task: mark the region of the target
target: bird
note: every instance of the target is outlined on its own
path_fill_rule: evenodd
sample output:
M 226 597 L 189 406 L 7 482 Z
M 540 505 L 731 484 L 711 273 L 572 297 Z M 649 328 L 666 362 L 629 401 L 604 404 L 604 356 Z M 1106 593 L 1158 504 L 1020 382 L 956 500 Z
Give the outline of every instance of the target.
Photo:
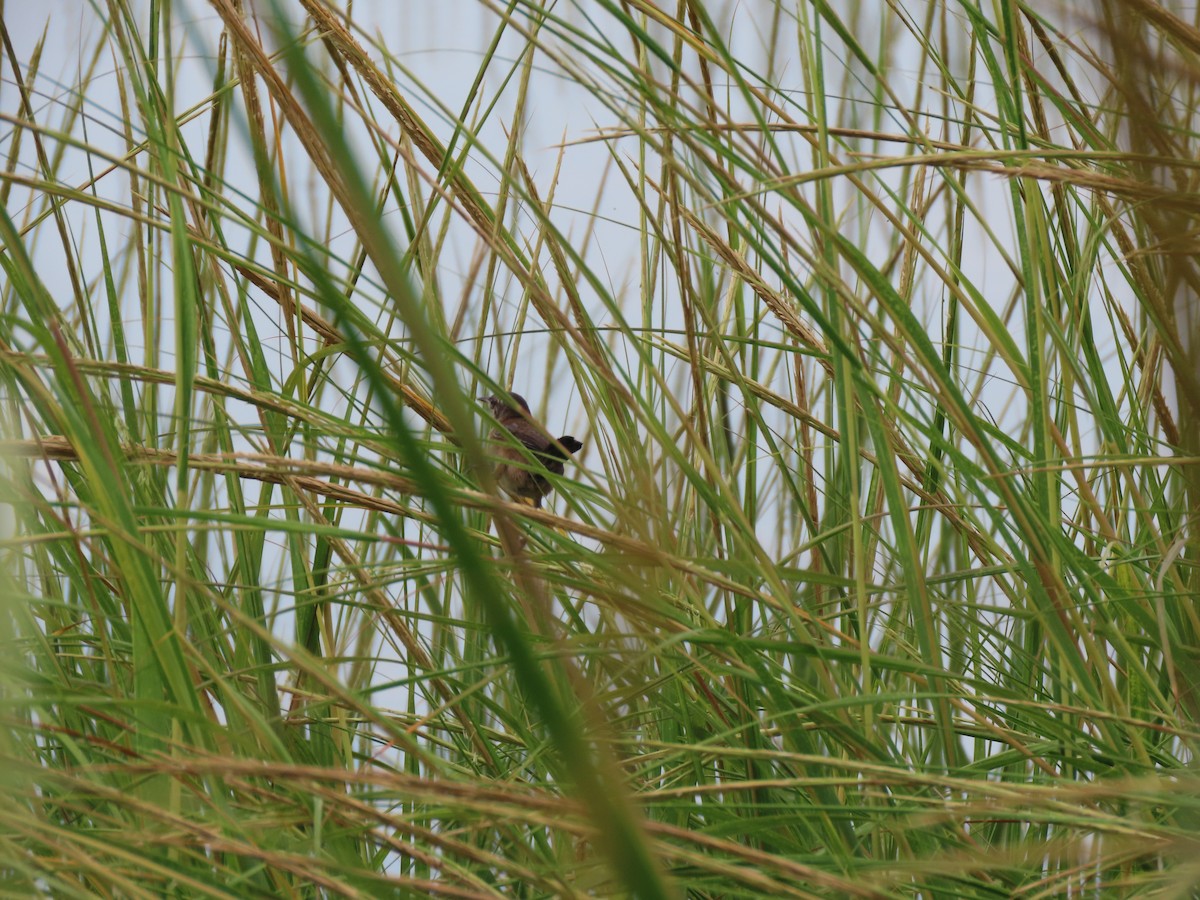
M 554 489 L 544 473 L 563 475 L 565 461 L 582 448 L 583 444 L 573 436 L 567 435 L 554 439 L 532 415 L 527 401 L 519 394 L 511 393 L 506 397 L 493 395 L 479 398 L 487 404 L 499 427 L 491 432 L 492 451 L 500 460 L 495 471 L 495 477 L 501 488 L 509 495 L 540 509 L 542 499 Z M 515 446 L 501 429 L 510 433 L 524 448 Z

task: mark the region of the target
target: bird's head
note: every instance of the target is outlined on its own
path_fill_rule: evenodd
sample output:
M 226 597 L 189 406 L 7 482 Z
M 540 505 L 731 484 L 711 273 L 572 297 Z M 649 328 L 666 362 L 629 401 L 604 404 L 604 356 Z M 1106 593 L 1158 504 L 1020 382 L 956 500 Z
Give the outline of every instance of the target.
M 522 396 L 516 393 L 510 393 L 505 397 L 493 395 L 479 399 L 486 402 L 493 416 L 498 420 L 503 420 L 509 418 L 527 418 L 530 412 L 528 403 Z

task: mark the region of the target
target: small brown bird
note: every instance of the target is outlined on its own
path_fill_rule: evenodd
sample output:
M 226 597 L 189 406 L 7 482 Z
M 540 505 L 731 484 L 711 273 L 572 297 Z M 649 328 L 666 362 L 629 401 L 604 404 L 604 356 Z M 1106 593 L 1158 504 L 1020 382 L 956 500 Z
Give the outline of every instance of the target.
M 528 452 L 516 447 L 498 428 L 492 432 L 492 451 L 501 461 L 496 468 L 495 476 L 501 488 L 513 498 L 529 501 L 536 508 L 540 507 L 542 498 L 551 493 L 552 487 L 544 472 L 560 475 L 564 473 L 564 462 L 584 445 L 574 437 L 568 435 L 553 439 L 531 415 L 528 404 L 521 395 L 512 392 L 508 399 L 492 396 L 480 399 L 486 402 L 498 424 L 512 434 Z

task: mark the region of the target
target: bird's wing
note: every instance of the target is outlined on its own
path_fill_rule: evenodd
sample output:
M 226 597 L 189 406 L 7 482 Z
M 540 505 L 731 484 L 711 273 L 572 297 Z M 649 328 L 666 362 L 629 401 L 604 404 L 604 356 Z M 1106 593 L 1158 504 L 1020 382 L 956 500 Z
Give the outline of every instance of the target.
M 583 445 L 572 436 L 560 437 L 557 442 L 541 431 L 528 427 L 508 428 L 522 444 L 551 474 L 560 475 L 564 473 L 564 462 L 568 455 L 578 451 Z
M 564 463 L 569 456 L 582 448 L 581 442 L 571 436 L 563 436 L 556 441 L 548 440 L 544 449 L 535 452 L 536 455 L 549 472 L 560 475 L 564 473 Z
M 510 430 L 523 446 L 536 456 L 546 451 L 551 445 L 551 440 L 547 436 L 540 433 L 531 428 L 510 428 Z

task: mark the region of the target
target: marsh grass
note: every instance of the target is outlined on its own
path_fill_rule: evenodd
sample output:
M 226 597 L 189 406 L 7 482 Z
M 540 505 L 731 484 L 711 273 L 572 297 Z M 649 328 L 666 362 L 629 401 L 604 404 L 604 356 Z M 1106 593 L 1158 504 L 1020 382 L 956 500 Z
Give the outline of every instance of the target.
M 1094 6 L 648 3 L 466 4 L 457 11 L 485 24 L 462 97 L 428 77 L 354 6 L 350 15 L 314 0 L 248 17 L 234 0 L 203 8 L 113 0 L 85 11 L 72 83 L 41 70 L 54 37 L 16 44 L 4 22 L 1 350 L 5 467 L 0 862 L 7 893 L 67 896 L 1189 896 L 1200 883 L 1198 824 L 1200 406 L 1195 249 L 1200 28 L 1179 10 L 1116 0 Z M 496 494 L 477 395 L 507 388 L 535 398 L 535 412 L 586 443 L 546 510 L 532 510 Z

